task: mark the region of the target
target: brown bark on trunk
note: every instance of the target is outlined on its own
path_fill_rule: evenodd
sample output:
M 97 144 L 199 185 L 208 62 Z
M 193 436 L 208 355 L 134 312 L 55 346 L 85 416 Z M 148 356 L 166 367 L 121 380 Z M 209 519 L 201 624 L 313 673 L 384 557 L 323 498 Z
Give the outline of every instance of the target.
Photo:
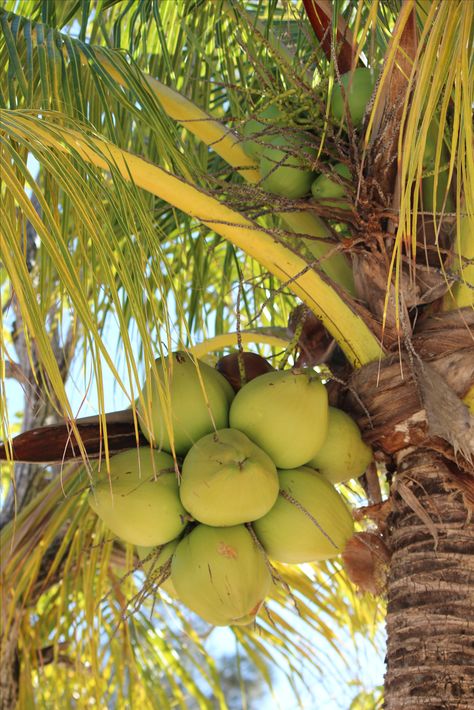
M 399 471 L 393 485 L 393 508 L 388 520 L 387 540 L 392 553 L 388 583 L 387 640 L 387 671 L 385 681 L 385 710 L 472 710 L 474 706 L 474 522 L 456 482 L 454 473 L 439 455 L 427 449 L 410 449 L 400 456 Z

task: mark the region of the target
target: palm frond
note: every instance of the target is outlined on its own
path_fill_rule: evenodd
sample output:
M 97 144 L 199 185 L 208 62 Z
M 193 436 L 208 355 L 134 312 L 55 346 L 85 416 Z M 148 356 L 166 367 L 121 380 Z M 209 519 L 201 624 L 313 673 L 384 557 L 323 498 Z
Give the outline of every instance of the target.
M 2 21 L 6 38 L 10 36 L 13 23 L 20 37 L 25 37 L 25 46 L 22 53 L 18 54 L 18 44 L 11 41 L 5 44 L 5 65 L 10 67 L 10 83 L 25 86 L 25 74 L 32 78 L 27 101 L 27 107 L 59 108 L 64 112 L 83 120 L 87 118 L 93 127 L 116 142 L 119 135 L 119 145 L 136 152 L 146 152 L 149 159 L 185 177 L 203 183 L 204 176 L 214 171 L 222 173 L 223 166 L 211 158 L 214 152 L 251 182 L 256 183 L 262 179 L 254 163 L 244 152 L 236 132 L 207 113 L 175 90 L 138 69 L 133 59 L 114 49 L 91 47 L 78 39 L 63 36 L 44 25 L 2 13 Z M 339 284 L 353 292 L 351 273 L 345 257 L 332 251 L 325 241 L 331 232 L 315 214 L 292 212 L 282 214 L 283 220 L 293 232 L 310 235 L 313 239 L 307 243 L 311 253 L 321 261 L 322 269 Z M 178 133 L 174 121 L 180 122 L 185 129 L 212 148 L 211 152 L 199 150 L 196 144 L 187 140 L 184 157 L 180 144 L 184 142 L 184 136 Z M 53 52 L 43 53 L 41 40 L 46 35 L 51 38 Z M 209 103 L 210 96 L 196 95 L 195 100 L 204 105 Z M 239 127 L 242 122 L 227 114 L 227 120 Z M 87 109 L 81 98 L 83 90 L 88 94 Z M 55 101 L 50 100 L 50 87 L 54 84 Z M 174 147 L 173 155 L 167 156 L 167 146 Z M 57 72 L 61 71 L 62 81 L 57 80 Z M 163 111 L 173 120 L 169 121 Z
M 464 254 L 465 244 L 461 244 L 461 218 L 471 220 L 474 212 L 474 168 L 472 154 L 473 137 L 471 109 L 473 99 L 474 73 L 472 28 L 474 19 L 472 3 L 458 2 L 456 8 L 440 3 L 432 3 L 426 16 L 409 82 L 409 90 L 412 94 L 410 104 L 406 101 L 399 142 L 400 168 L 400 208 L 397 220 L 396 243 L 392 256 L 392 266 L 399 272 L 401 254 L 405 247 L 415 262 L 419 250 L 420 214 L 426 224 L 432 225 L 434 236 L 431 252 L 439 252 L 439 270 L 444 271 L 442 251 L 442 235 L 451 222 L 451 232 L 457 233 L 458 260 L 453 272 L 464 273 L 465 283 L 470 282 L 468 254 Z M 431 167 L 426 167 L 424 157 L 429 146 L 434 154 Z M 420 191 L 419 186 L 429 185 L 426 192 Z M 466 303 L 473 304 L 472 292 Z M 448 130 L 448 113 L 450 118 Z
M 379 355 L 379 347 L 373 336 L 362 320 L 353 313 L 322 278 L 299 257 L 249 220 L 210 196 L 170 174 L 134 155 L 124 153 L 113 145 L 96 138 L 83 137 L 84 132 L 76 132 L 49 124 L 43 119 L 39 121 L 30 114 L 3 111 L 2 129 L 6 134 L 34 150 L 41 151 L 42 164 L 50 170 L 56 169 L 66 179 L 62 164 L 60 172 L 58 159 L 54 162 L 48 159 L 50 152 L 44 153 L 44 146 L 53 147 L 64 155 L 72 153 L 103 169 L 114 170 L 125 180 L 133 180 L 134 186 L 143 188 L 186 212 L 216 232 L 228 239 L 285 283 L 315 310 L 338 340 L 350 359 L 356 363 L 368 362 Z M 84 306 L 78 305 L 78 311 L 94 330 L 94 325 Z M 102 231 L 97 224 L 97 231 L 93 229 L 98 250 L 103 250 L 104 236 L 99 240 L 97 235 Z M 74 289 L 80 288 L 76 277 L 70 290 L 70 297 L 80 293 Z M 48 245 L 48 234 L 43 230 L 41 235 Z M 124 273 L 124 287 L 129 280 Z M 110 270 L 109 261 L 103 271 Z M 54 243 L 50 240 L 51 249 L 55 249 Z M 122 266 L 122 270 L 130 272 Z

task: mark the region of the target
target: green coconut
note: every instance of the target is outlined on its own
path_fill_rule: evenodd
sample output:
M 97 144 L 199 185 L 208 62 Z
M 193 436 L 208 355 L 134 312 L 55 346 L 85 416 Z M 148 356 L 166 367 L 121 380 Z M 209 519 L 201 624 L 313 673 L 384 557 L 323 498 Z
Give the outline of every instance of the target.
M 258 547 L 250 532 L 242 525 L 230 527 L 211 527 L 204 525 L 199 525 L 179 543 L 172 560 L 172 571 L 171 578 L 179 597 L 183 603 L 209 623 L 220 626 L 235 624 L 246 624 L 253 622 L 271 587 L 272 581 L 263 552 Z
M 333 484 L 340 483 L 360 476 L 366 469 L 373 457 L 372 449 L 362 440 L 360 431 L 357 425 L 350 416 L 343 411 L 334 407 L 329 407 L 328 416 L 328 430 L 326 438 L 322 446 L 315 456 L 307 464 L 317 469 L 321 474 Z
M 156 361 L 157 376 L 151 372 L 143 389 L 144 404 L 138 407 L 141 428 L 146 438 L 158 448 L 171 452 L 173 445 L 177 455 L 184 456 L 191 446 L 203 436 L 217 429 L 227 427 L 229 406 L 234 394 L 232 388 L 223 376 L 213 368 L 202 362 L 197 363 L 188 355 L 182 352 L 177 352 L 170 356 Z
M 339 555 L 354 532 L 353 520 L 350 512 L 338 491 L 319 473 L 308 467 L 302 467 L 292 470 L 279 470 L 280 494 L 274 506 L 269 513 L 252 524 L 255 533 L 270 557 L 277 561 L 294 564 L 329 559 Z
M 174 471 L 173 457 L 163 452 L 157 452 L 145 446 L 138 449 L 131 449 L 112 457 L 110 461 L 110 479 L 104 471 L 89 493 L 88 500 L 91 507 L 113 533 L 128 543 L 144 546 L 162 545 L 176 538 L 184 528 L 186 512 L 181 503 L 179 496 L 177 476 Z
M 324 174 L 320 174 L 312 183 L 311 190 L 313 197 L 316 201 L 324 205 L 345 209 L 349 207 L 348 200 L 348 195 L 345 186 L 337 182 Z M 344 163 L 339 163 L 333 166 L 333 172 L 346 180 L 352 180 L 350 169 Z
M 243 433 L 235 429 L 222 429 L 201 439 L 190 449 L 183 463 L 180 490 L 180 495 L 183 505 L 196 520 L 211 526 L 231 526 L 257 519 L 268 512 L 275 502 L 278 495 L 279 486 L 276 468 L 270 457 Z
M 343 97 L 340 85 L 336 82 L 334 86 L 331 99 L 331 112 L 334 119 L 339 122 L 344 118 L 346 114 L 345 101 L 347 100 L 349 112 L 351 117 L 352 125 L 356 128 L 361 126 L 367 104 L 372 95 L 375 84 L 375 77 L 369 68 L 357 68 L 352 72 L 348 72 L 341 76 L 341 83 L 344 89 L 345 95 L 345 99 Z
M 258 114 L 259 119 L 264 120 L 252 119 L 248 120 L 245 124 L 242 131 L 243 135 L 246 139 L 242 144 L 245 153 L 256 160 L 260 159 L 265 143 L 275 136 L 265 132 L 269 128 L 278 123 L 282 116 L 281 112 L 275 104 L 269 106 Z M 254 136 L 256 136 L 255 140 L 249 140 Z
M 286 370 L 267 373 L 246 384 L 236 395 L 230 410 L 230 426 L 243 432 L 270 456 L 278 468 L 294 468 L 304 464 L 314 456 L 322 445 L 327 433 L 328 404 L 327 393 L 325 388 L 313 371 Z
M 300 149 L 306 154 L 314 154 L 313 150 L 308 148 L 308 138 L 303 134 L 293 134 L 289 136 L 278 135 L 273 136 L 262 152 L 260 164 L 260 171 L 262 178 L 261 187 L 271 193 L 292 199 L 301 198 L 310 191 L 315 174 L 307 168 L 303 160 L 289 151 Z
M 137 552 L 140 559 L 142 568 L 149 579 L 159 584 L 160 588 L 173 598 L 177 598 L 177 594 L 171 579 L 171 561 L 178 544 L 178 540 L 176 539 L 166 544 L 156 547 L 151 547 L 137 546 Z
M 224 391 L 228 406 L 230 409 L 230 405 L 234 398 L 235 394 L 234 389 L 225 376 L 215 367 L 209 366 L 208 371 L 206 368 L 206 377 L 210 380 L 214 379 L 215 384 Z M 207 364 L 200 361 L 200 367 Z

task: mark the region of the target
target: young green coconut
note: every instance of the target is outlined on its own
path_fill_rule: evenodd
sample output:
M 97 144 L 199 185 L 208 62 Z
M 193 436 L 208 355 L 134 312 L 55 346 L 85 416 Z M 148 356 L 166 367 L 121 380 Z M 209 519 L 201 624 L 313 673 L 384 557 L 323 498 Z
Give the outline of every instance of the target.
M 269 513 L 252 524 L 255 533 L 270 557 L 281 562 L 295 564 L 333 558 L 341 554 L 354 531 L 354 526 L 351 514 L 340 494 L 324 477 L 309 467 L 301 467 L 296 469 L 279 471 L 280 487 L 280 494 L 274 506 Z
M 88 501 L 91 507 L 113 533 L 126 542 L 137 545 L 148 546 L 162 545 L 176 538 L 182 531 L 186 523 L 186 512 L 180 501 L 173 458 L 168 454 L 144 447 L 131 449 L 112 457 L 110 461 L 110 480 L 104 470 L 88 495 Z
M 170 356 L 156 361 L 157 376 L 151 372 L 143 388 L 144 404 L 138 407 L 141 428 L 146 438 L 158 448 L 171 452 L 174 448 L 177 455 L 184 456 L 191 446 L 203 436 L 219 428 L 227 427 L 229 406 L 234 394 L 232 388 L 223 376 L 213 368 L 202 362 L 196 361 L 184 352 L 177 352 Z M 165 402 L 169 403 L 170 413 L 168 414 Z
M 270 138 L 261 155 L 260 170 L 262 177 L 261 184 L 262 188 L 274 194 L 293 199 L 301 198 L 309 192 L 316 173 L 308 169 L 300 157 L 296 156 L 290 150 L 303 149 L 304 153 L 308 153 L 308 138 L 303 134 L 293 134 L 289 136 L 277 135 Z M 309 153 L 314 154 L 314 150 L 310 149 Z
M 240 430 L 269 455 L 278 468 L 294 468 L 304 464 L 314 456 L 322 445 L 327 434 L 328 402 L 326 389 L 312 370 L 288 370 L 271 372 L 260 376 L 247 384 L 238 392 L 231 406 L 229 419 L 231 428 Z
M 321 174 L 312 182 L 311 190 L 313 197 L 316 201 L 324 205 L 342 209 L 350 208 L 347 191 L 345 186 L 335 181 L 325 174 Z M 333 172 L 346 180 L 350 181 L 352 177 L 348 166 L 342 163 L 337 163 L 333 168 Z
M 373 93 L 375 82 L 375 77 L 371 70 L 367 68 L 357 68 L 352 72 L 347 72 L 341 76 L 341 83 L 345 94 L 345 98 L 343 97 L 340 84 L 335 83 L 332 94 L 330 110 L 334 119 L 339 122 L 346 116 L 346 109 L 345 100 L 346 100 L 353 127 L 357 128 L 361 126 L 365 114 L 366 106 Z
M 275 136 L 264 131 L 281 121 L 282 115 L 280 110 L 276 105 L 272 104 L 258 114 L 258 119 L 251 119 L 246 122 L 242 130 L 243 135 L 247 140 L 243 141 L 242 146 L 246 154 L 256 160 L 260 160 L 265 144 Z M 255 140 L 250 139 L 257 134 Z
M 176 539 L 166 544 L 155 547 L 151 547 L 137 546 L 137 552 L 141 562 L 141 566 L 149 579 L 159 584 L 160 588 L 167 593 L 170 597 L 177 598 L 177 593 L 171 579 L 171 561 L 178 544 L 178 540 Z
M 231 526 L 254 520 L 266 514 L 274 504 L 278 495 L 279 485 L 276 467 L 270 457 L 243 433 L 235 429 L 222 429 L 201 439 L 190 449 L 183 463 L 180 490 L 180 495 L 183 505 L 196 520 L 211 526 Z
M 334 407 L 329 407 L 328 430 L 326 439 L 316 455 L 306 464 L 315 468 L 329 481 L 334 484 L 344 482 L 352 478 L 356 478 L 363 474 L 373 457 L 372 449 L 362 440 L 359 428 L 350 416 L 343 411 Z
M 250 532 L 242 525 L 222 528 L 198 525 L 179 544 L 173 557 L 171 579 L 181 601 L 210 624 L 221 626 L 236 624 L 240 625 L 252 623 L 271 588 L 272 580 L 264 554 L 258 547 Z

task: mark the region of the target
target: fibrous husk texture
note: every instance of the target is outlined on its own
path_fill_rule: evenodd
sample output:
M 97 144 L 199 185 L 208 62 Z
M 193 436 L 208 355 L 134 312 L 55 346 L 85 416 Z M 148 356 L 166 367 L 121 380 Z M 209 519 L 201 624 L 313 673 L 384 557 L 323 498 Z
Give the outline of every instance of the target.
M 474 707 L 474 596 L 473 592 L 474 566 L 474 521 L 465 504 L 465 498 L 453 483 L 452 473 L 441 456 L 426 449 L 420 448 L 407 453 L 402 460 L 393 486 L 392 511 L 388 519 L 388 532 L 386 539 L 392 555 L 388 583 L 387 633 L 390 640 L 387 656 L 386 691 L 386 710 L 411 710 L 415 708 L 453 708 L 467 710 Z M 456 679 L 451 679 L 449 669 L 456 667 Z
M 461 400 L 474 383 L 474 312 L 467 308 L 457 312 L 436 314 L 422 322 L 402 353 L 393 354 L 381 362 L 374 362 L 353 373 L 342 406 L 355 414 L 366 441 L 391 456 L 411 446 L 424 446 L 441 452 L 465 471 L 473 473 L 474 447 L 474 418 Z

